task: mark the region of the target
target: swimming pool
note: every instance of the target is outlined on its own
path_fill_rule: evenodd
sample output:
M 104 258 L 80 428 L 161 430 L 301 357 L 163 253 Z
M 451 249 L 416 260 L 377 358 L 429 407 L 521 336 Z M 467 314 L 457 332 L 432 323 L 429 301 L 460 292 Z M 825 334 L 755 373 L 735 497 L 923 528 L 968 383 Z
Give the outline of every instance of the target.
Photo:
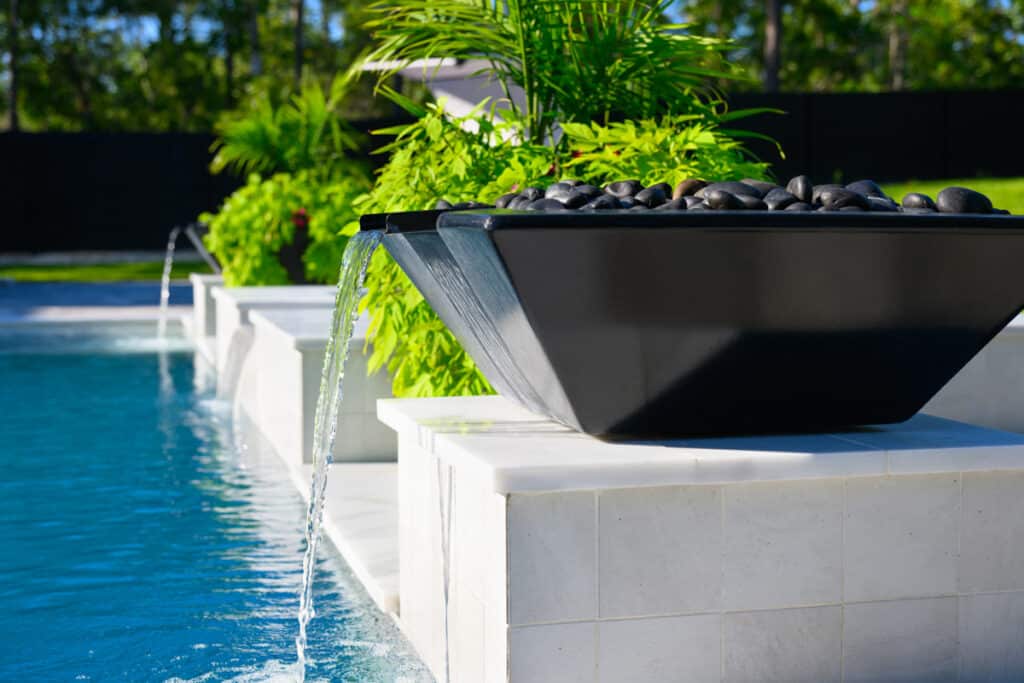
M 148 327 L 115 329 L 95 327 L 0 330 L 0 680 L 263 681 L 293 678 L 305 507 L 277 457 L 234 446 L 229 410 L 195 390 L 193 356 L 183 350 L 156 352 Z M 388 617 L 377 610 L 331 545 L 323 544 L 315 589 L 318 614 L 310 629 L 310 650 L 317 667 L 309 669 L 308 680 L 353 681 L 428 681 L 429 675 Z

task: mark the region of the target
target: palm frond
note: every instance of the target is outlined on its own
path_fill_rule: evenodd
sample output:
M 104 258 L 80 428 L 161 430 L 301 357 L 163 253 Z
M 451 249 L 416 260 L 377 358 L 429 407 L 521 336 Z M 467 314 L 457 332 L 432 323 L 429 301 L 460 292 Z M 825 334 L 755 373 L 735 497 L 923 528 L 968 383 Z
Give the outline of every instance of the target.
M 326 168 L 359 147 L 355 130 L 336 113 L 352 84 L 352 76 L 347 74 L 334 79 L 327 92 L 316 82 L 308 82 L 284 104 L 276 107 L 266 95 L 246 110 L 225 115 L 217 125 L 218 138 L 210 149 L 216 153 L 210 167 L 215 173 L 227 168 L 244 175 L 253 172 L 296 172 L 309 169 Z
M 379 84 L 416 61 L 438 58 L 476 59 L 488 64 L 482 71 L 503 85 L 512 118 L 522 122 L 525 140 L 542 141 L 549 138 L 556 120 L 585 122 L 694 113 L 714 118 L 716 93 L 706 85 L 709 80 L 738 77 L 722 57 L 729 43 L 691 34 L 685 25 L 667 24 L 662 19 L 672 1 L 608 0 L 391 0 L 373 6 L 369 26 L 381 43 L 366 59 L 391 65 L 379 75 Z M 517 106 L 511 92 L 515 86 L 522 89 L 525 96 L 523 106 Z

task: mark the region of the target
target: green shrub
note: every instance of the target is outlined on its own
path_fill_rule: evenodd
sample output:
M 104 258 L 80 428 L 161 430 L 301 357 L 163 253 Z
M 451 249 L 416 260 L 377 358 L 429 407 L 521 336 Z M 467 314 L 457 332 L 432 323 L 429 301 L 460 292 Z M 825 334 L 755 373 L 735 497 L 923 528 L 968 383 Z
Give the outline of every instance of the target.
M 379 45 L 367 60 L 390 65 L 378 80 L 378 88 L 420 118 L 405 129 L 387 131 L 398 136 L 385 150 L 392 157 L 380 172 L 374 190 L 355 204 L 359 213 L 428 209 L 440 198 L 455 202 L 467 200 L 491 201 L 516 187 L 547 184 L 567 175 L 597 184 L 621 178 L 671 182 L 688 176 L 721 179 L 766 176 L 767 169 L 746 156 L 734 138 L 745 134 L 718 127 L 754 111 L 728 113 L 708 80 L 726 81 L 738 75 L 722 57 L 730 43 L 693 34 L 665 20 L 671 0 L 389 0 L 373 5 L 374 18 L 368 25 Z M 371 313 L 372 371 L 387 366 L 394 374 L 394 393 L 399 396 L 433 396 L 483 393 L 491 389 L 462 349 L 383 249 L 377 251 L 371 264 L 363 307 Z M 385 86 L 391 76 L 419 60 L 439 57 L 479 60 L 482 65 L 477 75 L 490 77 L 503 87 L 506 97 L 486 111 L 481 107 L 470 116 L 449 121 L 440 107 L 416 108 Z
M 351 200 L 366 190 L 366 184 L 357 177 L 343 177 L 325 182 L 319 175 L 308 170 L 294 174 L 280 173 L 265 179 L 257 174 L 250 175 L 247 184 L 227 198 L 217 214 L 204 214 L 199 218 L 211 228 L 205 239 L 206 246 L 222 263 L 226 285 L 234 286 L 289 284 L 288 275 L 278 259 L 279 250 L 293 241 L 297 221 L 301 221 L 303 212 L 308 221 L 310 243 L 303 257 L 306 278 L 313 282 L 334 282 L 345 245 L 354 228 L 349 225 L 355 216 Z
M 271 90 L 255 93 L 251 102 L 221 117 L 216 127 L 218 138 L 210 150 L 216 152 L 210 167 L 214 174 L 226 169 L 240 173 L 295 173 L 306 170 L 329 172 L 333 169 L 344 168 L 346 174 L 367 174 L 363 164 L 345 156 L 358 149 L 358 135 L 337 113 L 355 75 L 335 78 L 326 94 L 317 82 L 305 82 L 298 93 L 279 100 Z
M 346 156 L 358 147 L 355 133 L 337 112 L 356 75 L 351 73 L 335 79 L 326 94 L 317 82 L 306 82 L 296 95 L 276 95 L 271 89 L 255 94 L 250 103 L 223 117 L 217 127 L 219 137 L 212 147 L 216 153 L 210 167 L 215 173 L 225 169 L 241 173 L 254 172 L 243 187 L 228 198 L 216 214 L 205 214 L 199 219 L 211 226 L 206 245 L 223 265 L 226 283 L 230 286 L 284 284 L 290 279 L 278 256 L 281 249 L 293 243 L 298 224 L 309 223 L 309 245 L 302 255 L 306 281 L 332 282 L 349 233 L 341 231 L 353 218 L 352 200 L 370 187 L 365 162 Z
M 490 202 L 515 188 L 548 184 L 559 178 L 569 176 L 600 185 L 617 179 L 636 178 L 646 183 L 661 181 L 676 182 L 688 177 L 723 179 L 760 178 L 766 176 L 767 166 L 749 159 L 739 144 L 718 132 L 714 125 L 686 116 L 666 117 L 658 121 L 625 122 L 606 125 L 565 124 L 562 142 L 555 148 L 542 145 L 498 142 L 516 130 L 514 124 L 497 124 L 478 114 L 450 120 L 439 105 L 417 112 L 422 118 L 399 131 L 395 141 L 382 150 L 392 153 L 389 163 L 382 168 L 373 191 L 355 202 L 357 211 L 363 213 L 429 209 L 441 197 L 453 202 L 471 200 Z M 371 314 L 370 338 L 374 346 L 369 365 L 372 372 L 386 366 L 394 375 L 393 390 L 396 396 L 415 397 L 486 394 L 492 390 L 468 356 L 386 251 L 380 248 L 373 257 L 367 280 L 368 293 L 361 306 Z M 477 132 L 466 131 L 469 120 Z

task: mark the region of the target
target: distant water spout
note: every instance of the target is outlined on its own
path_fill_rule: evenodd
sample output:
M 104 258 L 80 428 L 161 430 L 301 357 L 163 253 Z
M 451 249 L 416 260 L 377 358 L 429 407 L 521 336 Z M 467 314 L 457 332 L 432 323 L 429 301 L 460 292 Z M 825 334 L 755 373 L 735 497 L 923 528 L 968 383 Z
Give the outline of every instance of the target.
M 222 271 L 219 263 L 206 248 L 202 241 L 201 231 L 205 232 L 208 229 L 202 224 L 195 223 L 188 226 L 184 229 L 185 234 L 202 259 L 206 262 L 214 274 L 221 275 Z
M 160 308 L 158 321 L 157 336 L 160 340 L 166 337 L 171 274 L 177 240 L 181 232 L 181 228 L 177 226 L 170 231 L 166 248 L 164 263 L 161 281 L 160 300 Z
M 342 399 L 342 379 L 350 342 L 353 332 L 360 292 L 371 256 L 381 241 L 383 233 L 375 232 L 358 232 L 349 242 L 345 251 L 339 277 L 331 333 L 326 346 L 320 390 L 315 414 L 313 444 L 313 472 L 305 533 L 306 547 L 303 562 L 303 579 L 298 617 L 299 631 L 296 641 L 300 682 L 305 680 L 307 633 L 308 624 L 315 615 L 313 594 L 316 554 L 320 541 L 327 478 L 336 435 L 338 410 Z

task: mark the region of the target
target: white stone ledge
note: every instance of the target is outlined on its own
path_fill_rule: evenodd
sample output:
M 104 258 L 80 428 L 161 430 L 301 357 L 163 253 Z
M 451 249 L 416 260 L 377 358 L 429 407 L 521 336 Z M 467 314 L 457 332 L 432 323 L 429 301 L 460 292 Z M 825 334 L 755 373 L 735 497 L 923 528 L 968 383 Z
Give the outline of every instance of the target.
M 235 288 L 213 287 L 212 296 L 215 306 L 216 332 L 216 365 L 221 376 L 233 361 L 229 356 L 229 349 L 236 331 L 240 328 L 250 325 L 249 314 L 254 310 L 295 309 L 334 309 L 335 288 L 331 286 L 269 286 L 267 287 L 241 287 Z
M 254 339 L 241 371 L 235 401 L 253 422 L 257 424 L 275 450 L 294 463 L 312 462 L 314 418 L 321 380 L 325 349 L 330 331 L 333 312 L 331 308 L 293 308 L 254 309 L 249 316 Z M 338 413 L 338 428 L 334 451 L 335 461 L 395 461 L 397 446 L 395 434 L 376 419 L 376 400 L 391 395 L 391 382 L 386 372 L 368 376 L 367 357 L 363 352 L 367 324 L 360 321 L 350 342 L 350 352 L 346 361 L 342 400 Z
M 704 439 L 646 444 L 611 444 L 571 433 L 495 397 L 379 402 L 379 415 L 399 431 L 400 625 L 439 680 L 450 668 L 452 681 L 579 682 L 884 681 L 1024 680 L 1024 653 L 1020 646 L 1024 599 L 1024 437 L 922 415 L 906 424 L 834 434 Z
M 469 468 L 491 483 L 492 490 L 500 494 L 648 486 L 728 483 L 994 470 L 1024 470 L 1024 436 L 974 426 L 922 414 L 905 423 L 863 428 L 828 434 L 755 436 L 626 443 L 612 443 L 583 435 L 531 413 L 500 397 L 483 397 L 419 400 L 386 400 L 378 403 L 379 419 L 401 434 L 415 434 L 420 447 L 449 463 Z

